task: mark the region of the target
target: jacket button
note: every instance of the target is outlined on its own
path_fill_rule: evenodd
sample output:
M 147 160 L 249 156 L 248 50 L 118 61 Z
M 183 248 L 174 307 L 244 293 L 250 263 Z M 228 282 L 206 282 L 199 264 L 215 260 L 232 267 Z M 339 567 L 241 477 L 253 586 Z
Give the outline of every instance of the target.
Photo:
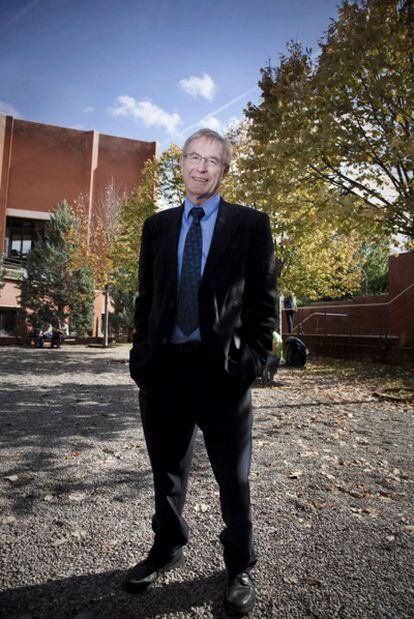
M 175 305 L 175 303 L 176 302 L 172 301 L 168 304 L 168 308 L 170 309 L 174 309 Z

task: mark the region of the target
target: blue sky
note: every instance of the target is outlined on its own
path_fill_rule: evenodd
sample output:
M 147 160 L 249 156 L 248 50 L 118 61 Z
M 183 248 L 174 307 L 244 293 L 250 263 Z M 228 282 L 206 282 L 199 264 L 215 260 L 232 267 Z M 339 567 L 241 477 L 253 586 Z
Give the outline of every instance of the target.
M 234 119 L 240 118 L 248 101 L 259 102 L 260 92 L 257 83 L 260 78 L 260 69 L 270 58 L 274 64 L 290 39 L 317 50 L 317 42 L 337 13 L 338 0 L 6 0 L 0 0 L 0 110 L 28 120 L 88 130 L 137 139 L 158 141 L 163 149 L 173 142 L 181 143 L 191 131 L 205 124 L 222 132 Z

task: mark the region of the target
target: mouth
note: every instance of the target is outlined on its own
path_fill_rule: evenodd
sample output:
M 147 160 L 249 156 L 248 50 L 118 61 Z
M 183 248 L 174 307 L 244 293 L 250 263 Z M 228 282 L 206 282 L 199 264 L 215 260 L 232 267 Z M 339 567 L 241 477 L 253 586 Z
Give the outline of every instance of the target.
M 205 183 L 209 180 L 203 177 L 199 177 L 193 176 L 190 178 L 195 181 L 201 183 Z

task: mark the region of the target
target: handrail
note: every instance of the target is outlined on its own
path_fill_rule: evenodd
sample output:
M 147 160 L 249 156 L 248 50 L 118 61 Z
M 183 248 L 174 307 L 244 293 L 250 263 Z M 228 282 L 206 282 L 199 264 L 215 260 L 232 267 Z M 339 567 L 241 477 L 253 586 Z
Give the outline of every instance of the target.
M 308 316 L 302 321 L 297 325 L 294 327 L 295 329 L 302 325 L 313 316 L 326 316 L 345 317 L 349 317 L 349 314 L 332 313 L 324 312 L 314 312 Z
M 378 306 L 385 306 L 389 305 L 395 301 L 409 290 L 414 287 L 414 281 L 412 283 L 390 300 L 386 302 L 378 303 L 377 302 L 371 303 L 366 303 L 356 304 L 352 303 L 337 305 L 332 304 L 328 301 L 329 305 L 314 305 L 302 306 L 297 309 L 304 310 L 308 308 L 316 309 L 333 308 L 346 308 L 346 309 L 358 307 L 364 307 L 371 306 L 369 307 Z M 286 311 L 286 309 L 282 307 L 282 311 Z

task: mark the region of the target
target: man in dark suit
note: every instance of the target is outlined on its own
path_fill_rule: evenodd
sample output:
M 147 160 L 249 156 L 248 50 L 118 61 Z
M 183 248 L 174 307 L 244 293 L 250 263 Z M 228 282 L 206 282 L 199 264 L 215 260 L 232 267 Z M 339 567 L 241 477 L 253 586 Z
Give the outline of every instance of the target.
M 147 558 L 132 569 L 125 582 L 126 591 L 138 592 L 155 582 L 159 574 L 179 565 L 183 558 L 182 548 L 188 540 L 189 528 L 182 514 L 196 430 L 201 429 L 214 475 L 219 486 L 222 515 L 225 527 L 220 536 L 228 576 L 224 599 L 227 612 L 242 616 L 253 608 L 256 592 L 249 572 L 257 560 L 253 548 L 249 481 L 252 435 L 252 418 L 250 386 L 265 363 L 272 344 L 272 333 L 275 323 L 275 276 L 274 253 L 268 217 L 254 209 L 226 203 L 219 195 L 220 185 L 230 165 L 231 148 L 227 140 L 208 128 L 189 136 L 184 146 L 180 164 L 187 196 L 183 206 L 162 211 L 148 218 L 143 227 L 140 261 L 140 288 L 136 304 L 134 341 L 130 359 L 131 375 L 140 388 L 139 397 L 143 427 L 154 478 L 155 508 L 153 519 L 154 542 Z

